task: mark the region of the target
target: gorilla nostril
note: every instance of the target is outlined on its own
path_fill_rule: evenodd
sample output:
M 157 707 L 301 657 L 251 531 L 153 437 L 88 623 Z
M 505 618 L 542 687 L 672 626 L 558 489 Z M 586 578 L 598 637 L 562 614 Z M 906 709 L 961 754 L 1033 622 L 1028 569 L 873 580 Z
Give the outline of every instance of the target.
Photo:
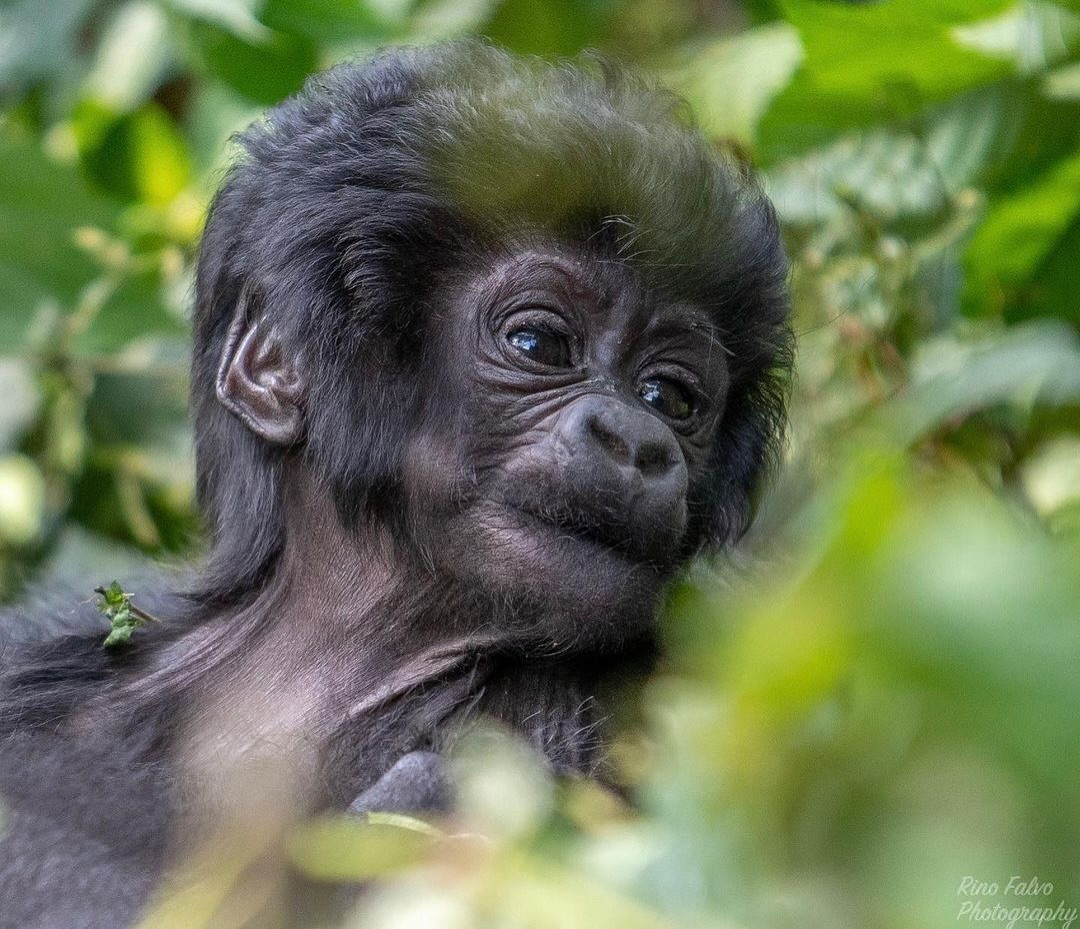
M 588 417 L 587 427 L 593 438 L 607 451 L 610 456 L 621 464 L 629 464 L 631 460 L 631 450 L 627 442 L 612 428 L 605 423 L 599 415 L 594 414 Z
M 677 464 L 677 450 L 671 442 L 660 439 L 654 432 L 660 427 L 649 418 L 638 416 L 621 417 L 609 411 L 599 411 L 586 415 L 584 422 L 586 432 L 590 439 L 604 451 L 607 457 L 621 467 L 633 467 L 645 478 L 662 477 Z
M 650 442 L 645 442 L 638 448 L 635 463 L 639 471 L 646 477 L 655 477 L 663 475 L 674 466 L 675 461 L 670 448 L 662 444 Z

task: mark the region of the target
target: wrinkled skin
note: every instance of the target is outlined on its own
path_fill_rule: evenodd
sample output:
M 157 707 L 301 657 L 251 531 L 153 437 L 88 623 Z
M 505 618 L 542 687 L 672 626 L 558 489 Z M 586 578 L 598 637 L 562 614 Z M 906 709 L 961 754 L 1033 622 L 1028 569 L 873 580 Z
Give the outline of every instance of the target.
M 719 340 L 706 315 L 695 307 L 671 303 L 646 288 L 626 266 L 580 254 L 533 249 L 499 261 L 463 287 L 435 328 L 434 340 L 449 349 L 438 381 L 441 397 L 432 397 L 431 437 L 413 450 L 410 472 L 417 515 L 430 514 L 430 547 L 439 568 L 470 583 L 543 611 L 552 647 L 574 641 L 620 640 L 644 631 L 653 616 L 661 584 L 686 556 L 687 488 L 700 479 L 724 405 L 727 371 Z

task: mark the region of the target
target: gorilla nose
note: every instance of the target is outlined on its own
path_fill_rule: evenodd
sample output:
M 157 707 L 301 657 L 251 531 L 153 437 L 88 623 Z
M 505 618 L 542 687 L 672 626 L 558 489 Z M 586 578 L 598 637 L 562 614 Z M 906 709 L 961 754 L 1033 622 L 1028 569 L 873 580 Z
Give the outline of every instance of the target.
M 621 400 L 602 398 L 588 398 L 579 401 L 566 428 L 566 436 L 572 451 L 586 452 L 586 460 L 601 468 L 615 465 L 625 478 L 636 479 L 635 471 L 648 484 L 665 483 L 675 474 L 682 462 L 681 452 L 671 431 L 651 413 L 634 409 Z
M 549 488 L 550 497 L 540 503 L 541 510 L 565 517 L 569 527 L 600 538 L 620 549 L 658 562 L 670 556 L 686 526 L 688 473 L 686 462 L 675 435 L 657 416 L 618 397 L 592 395 L 577 399 L 565 412 L 553 435 L 559 461 L 558 486 Z

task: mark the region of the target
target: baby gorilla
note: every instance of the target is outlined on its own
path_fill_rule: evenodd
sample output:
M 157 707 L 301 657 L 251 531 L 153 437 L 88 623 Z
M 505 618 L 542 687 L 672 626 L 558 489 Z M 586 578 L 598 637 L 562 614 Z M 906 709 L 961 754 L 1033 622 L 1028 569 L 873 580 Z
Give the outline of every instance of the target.
M 77 619 L 68 633 L 7 649 L 0 702 L 0 785 L 7 814 L 0 867 L 3 925 L 115 926 L 135 920 L 165 867 L 224 811 L 257 804 L 266 779 L 302 809 L 431 809 L 447 801 L 439 753 L 470 718 L 490 716 L 532 741 L 556 772 L 602 776 L 604 694 L 610 679 L 647 666 L 654 654 L 654 619 L 665 585 L 695 552 L 735 541 L 748 523 L 754 487 L 776 451 L 790 357 L 785 264 L 773 210 L 748 174 L 716 155 L 682 120 L 673 98 L 609 68 L 554 66 L 465 43 L 384 53 L 323 75 L 242 135 L 242 154 L 213 203 L 199 260 L 192 379 L 199 497 L 213 541 L 206 561 L 179 593 L 134 592 L 163 622 L 137 630 L 129 646 L 103 649 L 100 619 Z M 121 804 L 100 797 L 102 784 L 116 784 Z

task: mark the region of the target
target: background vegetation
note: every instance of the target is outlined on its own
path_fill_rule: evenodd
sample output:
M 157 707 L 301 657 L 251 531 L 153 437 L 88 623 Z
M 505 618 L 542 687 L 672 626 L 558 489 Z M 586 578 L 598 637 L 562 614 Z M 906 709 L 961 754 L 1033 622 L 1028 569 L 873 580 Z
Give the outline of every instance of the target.
M 365 905 L 364 926 L 540 926 L 917 927 L 964 924 L 981 910 L 1065 906 L 1042 925 L 1062 926 L 1080 897 L 1080 272 L 1080 3 L 1003 0 L 746 0 L 111 0 L 4 0 L 0 23 L 0 597 L 59 581 L 82 593 L 129 570 L 138 558 L 197 550 L 185 381 L 191 267 L 204 210 L 229 155 L 228 137 L 322 66 L 384 43 L 480 32 L 518 51 L 560 56 L 593 45 L 660 75 L 686 96 L 709 135 L 762 170 L 787 228 L 801 348 L 788 461 L 751 540 L 755 569 L 738 579 L 703 567 L 676 595 L 666 625 L 673 661 L 648 689 L 644 723 L 615 750 L 641 791 L 637 813 L 586 786 L 553 787 L 511 746 L 488 748 L 503 774 L 475 774 L 464 759 L 465 823 L 488 840 L 431 835 L 406 822 L 322 823 L 286 837 L 285 855 L 316 876 L 391 874 Z M 170 925 L 257 925 L 273 899 L 272 876 L 229 845 L 201 881 L 154 916 Z M 1044 883 L 1029 897 L 1006 889 L 1012 875 Z

